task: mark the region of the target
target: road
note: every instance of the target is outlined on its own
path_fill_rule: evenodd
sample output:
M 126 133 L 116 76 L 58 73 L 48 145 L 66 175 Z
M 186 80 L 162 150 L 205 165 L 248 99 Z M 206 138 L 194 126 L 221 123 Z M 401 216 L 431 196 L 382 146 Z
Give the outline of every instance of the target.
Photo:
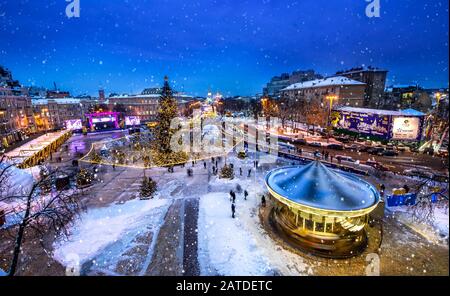
M 339 151 L 340 150 L 326 149 L 317 147 L 313 147 L 305 145 L 297 145 L 296 146 L 306 152 L 312 153 L 317 150 L 321 152 L 324 150 L 329 152 L 332 156 L 342 155 L 349 156 L 356 160 L 364 161 L 371 160 L 375 160 L 385 165 L 394 172 L 401 173 L 407 169 L 416 168 L 420 168 L 442 173 L 448 172 L 448 164 L 445 164 L 444 159 L 436 156 L 433 156 L 408 152 L 400 152 L 398 156 L 393 157 L 385 156 L 375 156 L 365 152 L 359 152 L 347 150 Z
M 363 161 L 374 160 L 383 164 L 388 167 L 392 171 L 398 173 L 403 173 L 405 169 L 418 168 L 423 169 L 444 174 L 448 174 L 448 162 L 444 158 L 422 154 L 407 152 L 399 152 L 399 155 L 394 157 L 384 156 L 379 156 L 371 155 L 366 152 L 359 152 L 348 150 L 342 150 L 342 151 L 309 146 L 310 145 L 295 144 L 296 147 L 302 149 L 306 156 L 313 156 L 314 151 L 328 151 L 332 156 L 342 155 L 349 156 L 356 160 Z M 248 130 L 249 134 L 254 137 L 255 128 Z M 344 161 L 342 164 L 351 164 Z

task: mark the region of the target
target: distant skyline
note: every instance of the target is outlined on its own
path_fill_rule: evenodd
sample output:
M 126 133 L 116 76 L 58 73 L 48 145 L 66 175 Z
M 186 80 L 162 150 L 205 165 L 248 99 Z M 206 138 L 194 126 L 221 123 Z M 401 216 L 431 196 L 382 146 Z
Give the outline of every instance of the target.
M 219 91 L 227 96 L 260 94 L 264 86 L 273 76 L 299 69 L 312 69 L 325 76 L 333 74 L 337 71 L 364 65 L 388 69 L 388 84 L 418 84 L 427 88 L 448 87 L 448 1 L 424 0 L 381 0 L 381 18 L 368 18 L 365 14 L 366 0 L 239 1 L 227 0 L 216 1 L 150 0 L 81 0 L 81 17 L 68 19 L 65 14 L 66 0 L 39 1 L 19 0 L 0 0 L 0 64 L 11 70 L 15 79 L 28 86 L 32 85 L 52 88 L 55 81 L 60 89 L 69 91 L 74 95 L 87 94 L 96 96 L 99 88 L 104 88 L 106 93 L 138 93 L 149 87 L 162 86 L 164 75 L 168 75 L 174 88 L 195 96 L 205 96 L 208 90 Z

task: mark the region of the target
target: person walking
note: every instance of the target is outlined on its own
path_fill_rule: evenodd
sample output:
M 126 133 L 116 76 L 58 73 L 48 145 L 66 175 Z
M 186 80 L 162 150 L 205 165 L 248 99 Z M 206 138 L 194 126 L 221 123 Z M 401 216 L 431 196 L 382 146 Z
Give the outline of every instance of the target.
M 240 176 L 242 176 L 242 168 L 241 167 L 239 168 Z
M 232 215 L 233 220 L 235 218 L 235 214 L 236 208 L 235 203 L 232 203 L 231 207 Z
M 249 169 L 248 172 L 248 177 L 252 176 L 251 175 L 251 171 L 253 170 Z
M 380 187 L 380 195 L 383 199 L 385 190 L 385 185 L 383 184 L 381 184 Z
M 247 190 L 244 190 L 244 200 L 247 200 L 248 194 Z
M 262 195 L 261 203 L 262 207 L 265 207 L 266 205 L 266 200 L 265 195 Z
M 203 162 L 204 166 L 204 169 L 206 169 L 206 162 Z

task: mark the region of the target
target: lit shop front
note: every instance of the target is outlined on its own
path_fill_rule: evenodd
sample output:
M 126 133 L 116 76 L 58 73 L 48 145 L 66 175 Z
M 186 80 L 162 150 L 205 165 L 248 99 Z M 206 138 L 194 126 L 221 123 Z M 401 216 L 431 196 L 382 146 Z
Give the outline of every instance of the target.
M 334 258 L 345 258 L 360 254 L 366 247 L 368 242 L 365 228 L 369 220 L 369 215 L 377 206 L 380 200 L 379 193 L 372 185 L 352 174 L 330 169 L 317 160 L 307 165 L 282 167 L 271 171 L 266 175 L 266 185 L 275 202 L 270 218 L 275 228 L 303 251 L 320 256 Z
M 105 130 L 114 129 L 119 129 L 119 119 L 120 113 L 118 112 L 95 112 L 97 113 L 86 114 L 86 116 L 88 120 L 90 130 L 93 131 Z

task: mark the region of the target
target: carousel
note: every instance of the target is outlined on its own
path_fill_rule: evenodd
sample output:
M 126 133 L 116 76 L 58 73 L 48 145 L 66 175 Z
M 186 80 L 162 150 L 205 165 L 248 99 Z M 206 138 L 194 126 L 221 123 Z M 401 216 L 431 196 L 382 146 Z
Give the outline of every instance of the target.
M 337 258 L 347 258 L 361 253 L 367 247 L 367 236 L 365 228 L 369 220 L 369 215 L 377 206 L 380 199 L 378 192 L 372 185 L 352 174 L 328 168 L 319 161 L 314 161 L 307 165 L 301 166 L 291 166 L 278 168 L 269 172 L 266 176 L 265 182 L 268 189 L 275 201 L 275 205 L 270 216 L 270 222 L 275 229 L 302 251 L 324 257 Z

